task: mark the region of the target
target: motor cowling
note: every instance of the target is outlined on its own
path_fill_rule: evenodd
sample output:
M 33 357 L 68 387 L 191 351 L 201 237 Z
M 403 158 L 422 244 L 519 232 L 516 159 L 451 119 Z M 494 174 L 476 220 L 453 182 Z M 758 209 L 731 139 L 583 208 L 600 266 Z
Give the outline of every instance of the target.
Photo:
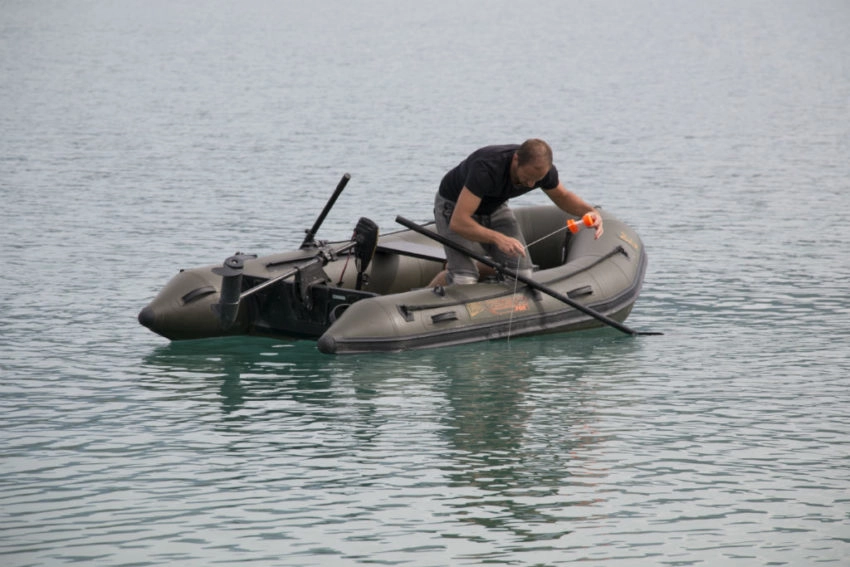
M 361 290 L 365 282 L 364 274 L 374 256 L 377 246 L 379 231 L 378 225 L 373 221 L 365 217 L 361 217 L 356 225 L 353 236 L 355 244 L 354 254 L 357 273 L 356 289 Z

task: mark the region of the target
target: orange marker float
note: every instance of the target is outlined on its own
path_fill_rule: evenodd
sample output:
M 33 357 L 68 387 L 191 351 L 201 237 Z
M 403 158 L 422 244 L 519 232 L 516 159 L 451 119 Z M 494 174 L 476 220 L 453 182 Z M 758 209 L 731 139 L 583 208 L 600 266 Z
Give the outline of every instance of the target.
M 566 223 L 567 227 L 573 234 L 577 233 L 581 230 L 582 226 L 577 222 L 573 219 L 568 219 Z M 593 217 L 591 213 L 586 213 L 582 218 L 580 222 L 586 227 L 592 227 L 594 223 Z

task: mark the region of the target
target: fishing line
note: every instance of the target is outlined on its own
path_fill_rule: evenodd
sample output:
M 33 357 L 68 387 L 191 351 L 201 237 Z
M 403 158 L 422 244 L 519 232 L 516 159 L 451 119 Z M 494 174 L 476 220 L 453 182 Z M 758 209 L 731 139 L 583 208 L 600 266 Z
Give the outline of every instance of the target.
M 514 313 L 516 307 L 515 298 L 517 293 L 518 283 L 518 279 L 514 277 L 514 286 L 513 293 L 511 299 L 512 304 L 509 317 L 509 321 L 507 337 L 507 342 L 509 346 L 511 335 L 512 325 L 512 321 Z M 518 273 L 520 262 L 520 255 L 517 258 L 517 263 L 516 268 L 513 270 Z
M 567 226 L 564 226 L 530 243 L 526 247 L 526 251 L 530 247 L 542 241 L 563 231 L 567 230 Z
M 508 345 L 510 341 L 512 329 L 512 321 L 516 306 L 515 300 L 517 293 L 519 279 L 514 278 L 514 286 L 513 293 L 511 298 L 512 306 L 509 317 L 507 339 Z M 525 248 L 527 255 L 530 247 L 567 229 L 566 225 L 526 245 Z M 518 273 L 520 264 L 520 258 L 518 255 L 517 260 L 517 264 L 514 271 Z

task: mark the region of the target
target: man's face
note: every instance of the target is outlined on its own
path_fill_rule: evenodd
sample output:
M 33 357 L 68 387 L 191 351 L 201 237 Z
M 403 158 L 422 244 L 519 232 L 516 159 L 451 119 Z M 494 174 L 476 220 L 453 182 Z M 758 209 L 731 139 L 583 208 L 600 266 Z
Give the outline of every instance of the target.
M 515 154 L 514 161 L 515 178 L 512 181 L 518 186 L 529 188 L 533 187 L 541 180 L 545 177 L 549 170 L 549 165 L 543 161 L 539 161 L 527 163 L 521 166 L 518 165 L 518 159 Z

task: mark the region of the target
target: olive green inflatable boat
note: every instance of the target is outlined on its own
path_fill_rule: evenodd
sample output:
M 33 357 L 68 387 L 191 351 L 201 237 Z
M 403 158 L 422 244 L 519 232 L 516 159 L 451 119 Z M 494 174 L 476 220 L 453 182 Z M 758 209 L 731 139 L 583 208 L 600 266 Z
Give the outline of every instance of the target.
M 329 243 L 312 240 L 318 223 L 298 250 L 261 257 L 238 253 L 220 265 L 181 270 L 139 314 L 140 323 L 171 341 L 237 335 L 316 340 L 320 352 L 341 354 L 416 349 L 538 334 L 578 330 L 609 325 L 632 334 L 639 334 L 621 324 L 631 311 L 640 291 L 648 259 L 640 238 L 630 227 L 603 209 L 605 232 L 597 241 L 591 229 L 572 234 L 563 228 L 569 216 L 553 206 L 513 208 L 528 244 L 535 271 L 531 279 L 512 273 L 508 267 L 496 265 L 499 274 L 475 285 L 430 287 L 430 282 L 444 267 L 445 250 L 431 223 L 380 235 L 373 222 L 361 217 L 351 241 Z

